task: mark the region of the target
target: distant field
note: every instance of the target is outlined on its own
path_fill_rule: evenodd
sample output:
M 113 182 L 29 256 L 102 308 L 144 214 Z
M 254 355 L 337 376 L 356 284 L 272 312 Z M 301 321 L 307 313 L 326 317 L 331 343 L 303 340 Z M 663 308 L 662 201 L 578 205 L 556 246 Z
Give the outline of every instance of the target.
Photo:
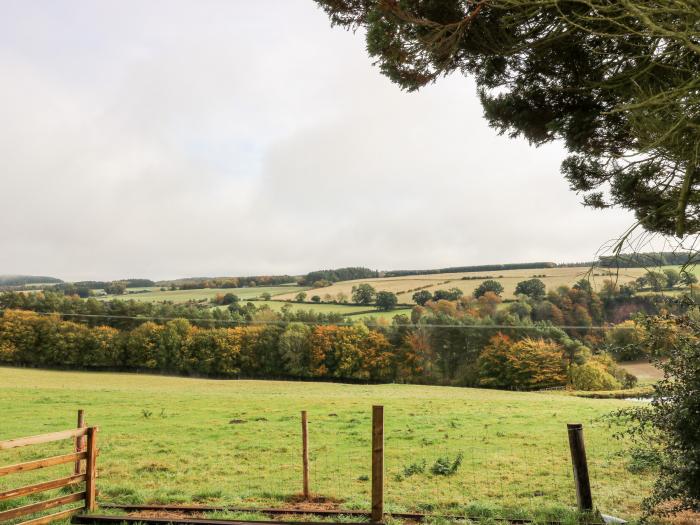
M 524 393 L 476 389 L 406 385 L 355 385 L 306 382 L 210 380 L 131 374 L 66 372 L 0 368 L 0 440 L 74 427 L 76 409 L 85 408 L 88 424 L 99 425 L 98 487 L 101 502 L 158 503 L 225 503 L 248 506 L 284 505 L 301 490 L 300 410 L 309 410 L 312 493 L 331 498 L 344 508 L 369 508 L 371 405 L 385 405 L 386 503 L 389 510 L 422 510 L 527 516 L 542 509 L 574 507 L 575 497 L 565 423 L 580 422 L 584 424 L 595 506 L 605 513 L 626 518 L 639 514 L 639 502 L 651 485 L 651 475 L 630 473 L 624 444 L 611 438 L 611 429 L 599 418 L 613 410 L 633 404 L 625 401 L 592 400 L 552 393 Z M 0 466 L 47 454 L 65 453 L 73 446 L 67 442 L 0 452 Z M 15 476 L 0 477 L 0 489 L 66 476 L 66 465 Z M 453 475 L 442 476 L 430 472 L 440 457 L 451 463 L 460 453 L 463 460 Z M 0 509 L 31 501 L 30 497 L 0 504 Z
M 619 364 L 630 373 L 636 376 L 641 384 L 651 384 L 663 378 L 663 371 L 647 361 L 636 361 L 632 362 L 623 362 Z
M 312 311 L 316 313 L 332 313 L 337 312 L 343 314 L 352 314 L 363 311 L 374 310 L 371 306 L 341 305 L 326 303 L 301 303 L 286 301 L 269 300 L 271 301 L 254 301 L 254 304 L 258 307 L 266 306 L 275 311 L 279 312 L 286 305 L 290 305 L 293 311 L 301 310 L 306 311 Z
M 473 272 L 434 274 L 415 276 L 363 279 L 336 283 L 331 286 L 307 291 L 308 296 L 317 294 L 322 297 L 326 294 L 334 296 L 341 292 L 350 297 L 353 286 L 362 283 L 370 283 L 379 291 L 390 291 L 398 294 L 400 302 L 412 302 L 411 295 L 420 288 L 433 292 L 438 289 L 458 288 L 470 296 L 484 279 L 462 280 L 463 277 L 485 276 L 490 275 L 504 286 L 503 298 L 512 299 L 518 282 L 531 278 L 535 275 L 546 275 L 540 278 L 550 290 L 563 285 L 571 286 L 578 280 L 587 276 L 588 268 L 584 267 L 509 270 L 490 272 Z M 621 269 L 618 275 L 614 270 L 596 269 L 591 277 L 592 284 L 596 288 L 600 287 L 605 279 L 615 278 L 621 283 L 629 282 L 646 273 L 641 267 L 631 269 Z M 291 299 L 294 294 L 282 294 L 277 299 Z
M 131 299 L 139 301 L 154 302 L 171 301 L 175 303 L 182 303 L 193 301 L 208 300 L 214 298 L 218 294 L 233 293 L 243 300 L 260 297 L 263 293 L 267 292 L 274 296 L 282 294 L 289 294 L 293 297 L 297 292 L 308 289 L 306 287 L 294 286 L 276 286 L 264 287 L 233 288 L 218 288 L 166 291 L 162 291 L 157 287 L 150 287 L 148 292 L 120 295 L 116 296 L 108 295 L 98 297 L 103 300 L 116 299 Z
M 407 315 L 410 319 L 412 308 L 398 308 L 391 311 L 376 311 L 366 315 L 368 316 L 362 315 L 354 316 L 353 318 L 371 317 L 375 319 L 382 319 L 391 322 L 396 315 Z
M 355 319 L 367 317 L 382 318 L 391 321 L 395 315 L 404 314 L 410 316 L 411 308 L 398 308 L 394 310 L 386 312 L 376 310 L 372 305 L 365 306 L 325 303 L 300 303 L 288 301 L 271 300 L 269 301 L 253 301 L 257 307 L 267 306 L 274 311 L 279 312 L 286 305 L 290 305 L 293 311 L 311 311 L 315 313 L 321 313 L 325 314 L 334 313 L 351 316 Z M 227 308 L 224 306 L 220 306 L 216 308 Z
M 489 276 L 499 281 L 504 287 L 503 299 L 515 299 L 515 289 L 518 282 L 540 275 L 548 290 L 553 290 L 562 285 L 571 286 L 578 280 L 588 276 L 589 267 L 569 267 L 562 268 L 508 270 L 488 272 L 465 272 L 396 277 L 361 279 L 336 283 L 328 287 L 313 289 L 306 287 L 291 285 L 263 287 L 202 289 L 190 290 L 161 291 L 159 287 L 129 288 L 127 294 L 118 296 L 106 295 L 98 296 L 102 301 L 114 298 L 153 302 L 170 301 L 175 303 L 208 300 L 220 293 L 234 293 L 243 300 L 259 298 L 262 293 L 268 292 L 278 301 L 293 301 L 298 291 L 306 291 L 308 299 L 314 295 L 335 297 L 341 292 L 350 300 L 353 286 L 363 283 L 371 283 L 377 291 L 390 291 L 397 294 L 400 303 L 413 303 L 412 296 L 416 291 L 423 289 L 433 292 L 438 289 L 459 288 L 466 295 L 470 295 L 485 280 L 473 278 Z M 596 268 L 590 278 L 594 289 L 599 289 L 606 279 L 616 279 L 620 284 L 633 281 L 647 272 L 645 268 L 629 268 L 618 271 Z M 311 307 L 316 311 L 329 312 L 333 311 L 350 312 L 349 308 L 332 305 L 332 309 L 325 309 L 318 306 Z M 687 269 L 700 277 L 700 266 Z M 679 290 L 662 292 L 669 295 L 679 295 Z M 669 266 L 663 268 L 673 268 L 680 271 L 681 266 Z M 277 311 L 277 305 L 270 305 Z M 463 277 L 473 277 L 464 281 Z

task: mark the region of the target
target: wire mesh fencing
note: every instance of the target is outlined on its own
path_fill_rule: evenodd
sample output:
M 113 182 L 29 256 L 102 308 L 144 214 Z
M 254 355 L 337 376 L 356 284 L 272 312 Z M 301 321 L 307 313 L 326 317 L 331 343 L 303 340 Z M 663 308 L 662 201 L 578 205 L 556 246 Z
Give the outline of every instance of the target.
M 301 413 L 296 409 L 303 400 L 267 411 L 251 412 L 225 411 L 231 417 L 225 420 L 202 412 L 189 426 L 166 414 L 142 414 L 143 419 L 155 418 L 159 434 L 102 431 L 98 484 L 101 502 L 118 503 L 221 504 L 245 507 L 259 507 L 370 510 L 372 506 L 373 421 L 369 404 L 359 400 L 349 406 L 329 400 L 327 409 L 308 410 L 308 464 L 309 494 L 304 496 L 304 469 Z M 383 426 L 384 508 L 386 512 L 417 512 L 433 514 L 472 515 L 488 512 L 510 517 L 528 516 L 545 509 L 575 509 L 577 501 L 566 423 L 558 414 L 557 406 L 567 399 L 547 397 L 528 415 L 506 400 L 521 394 L 505 393 L 501 410 L 481 410 L 478 398 L 467 408 L 432 403 L 429 388 L 419 408 L 408 408 L 397 398 L 386 404 Z M 640 513 L 640 503 L 651 487 L 654 473 L 635 465 L 632 444 L 614 438 L 608 423 L 581 413 L 594 507 L 607 514 L 632 518 Z M 2 456 L 5 463 L 32 460 L 31 454 L 57 453 L 53 444 L 31 451 L 10 451 Z

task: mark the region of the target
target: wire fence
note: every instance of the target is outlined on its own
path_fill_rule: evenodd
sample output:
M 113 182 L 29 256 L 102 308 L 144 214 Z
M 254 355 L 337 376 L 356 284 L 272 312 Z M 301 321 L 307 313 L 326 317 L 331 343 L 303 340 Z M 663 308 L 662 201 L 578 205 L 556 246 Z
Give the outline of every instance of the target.
M 302 493 L 302 436 L 300 412 L 280 408 L 260 414 L 235 412 L 224 428 L 218 421 L 184 427 L 164 417 L 153 422 L 164 427 L 156 435 L 104 432 L 101 436 L 98 486 L 102 503 L 189 503 L 288 508 L 301 505 L 312 508 L 369 510 L 371 505 L 372 423 L 370 407 L 358 402 L 354 408 L 339 410 L 329 401 L 329 410 L 309 411 L 309 468 L 311 497 L 306 501 Z M 468 418 L 425 400 L 424 411 L 407 411 L 398 403 L 387 406 L 384 426 L 385 506 L 387 512 L 419 512 L 441 514 L 470 515 L 487 511 L 509 517 L 523 517 L 545 509 L 575 509 L 576 495 L 566 427 L 557 416 L 554 401 L 535 423 L 505 403 L 502 412 Z M 630 470 L 630 444 L 614 439 L 606 422 L 590 420 L 582 413 L 594 505 L 606 514 L 628 517 L 639 515 L 641 499 L 648 493 L 653 474 Z M 59 445 L 53 444 L 26 451 L 1 451 L 0 464 L 7 464 L 59 453 Z M 9 477 L 0 477 L 0 490 L 9 486 Z M 40 475 L 49 480 L 48 473 L 41 472 L 23 481 L 32 482 Z M 143 418 L 160 418 L 156 413 Z M 65 472 L 73 466 L 63 465 Z

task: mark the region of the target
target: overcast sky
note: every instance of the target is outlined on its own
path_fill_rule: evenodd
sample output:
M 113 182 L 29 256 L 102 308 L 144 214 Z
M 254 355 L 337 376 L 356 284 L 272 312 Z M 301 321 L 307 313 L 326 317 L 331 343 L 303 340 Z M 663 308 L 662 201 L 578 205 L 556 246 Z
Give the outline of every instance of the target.
M 379 74 L 366 54 L 363 36 L 334 28 L 311 0 L 136 1 L 0 0 L 0 273 L 49 274 L 66 279 L 171 278 L 186 276 L 300 273 L 323 268 L 360 265 L 378 269 L 434 268 L 458 265 L 545 260 L 560 262 L 592 259 L 603 242 L 622 233 L 633 221 L 627 212 L 585 210 L 558 171 L 564 150 L 556 144 L 534 149 L 525 142 L 498 136 L 484 121 L 472 80 L 455 75 L 417 93 L 404 93 Z

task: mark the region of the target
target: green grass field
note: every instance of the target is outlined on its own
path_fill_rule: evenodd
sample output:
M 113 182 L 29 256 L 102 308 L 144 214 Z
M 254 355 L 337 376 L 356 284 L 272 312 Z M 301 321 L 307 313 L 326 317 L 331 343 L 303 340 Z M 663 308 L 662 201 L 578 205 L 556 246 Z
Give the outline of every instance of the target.
M 269 301 L 255 301 L 254 304 L 259 307 L 265 305 L 269 307 L 274 311 L 280 311 L 287 303 L 292 307 L 292 311 L 311 311 L 325 314 L 336 313 L 350 316 L 352 320 L 367 317 L 387 319 L 390 323 L 394 316 L 401 314 L 410 316 L 411 312 L 411 308 L 399 308 L 386 312 L 378 311 L 371 305 L 367 306 L 325 303 L 301 303 L 271 300 Z
M 291 293 L 294 294 L 307 289 L 306 287 L 296 286 L 273 286 L 265 287 L 262 286 L 258 287 L 236 288 L 211 288 L 187 290 L 161 291 L 160 288 L 148 288 L 151 291 L 121 295 L 105 295 L 97 297 L 102 300 L 117 299 L 124 300 L 133 299 L 139 301 L 155 302 L 170 301 L 174 303 L 184 303 L 190 301 L 195 301 L 208 300 L 214 298 L 218 294 L 232 293 L 238 296 L 242 300 L 257 298 L 266 292 L 271 294 L 272 296 Z
M 303 303 L 269 300 L 271 301 L 255 301 L 254 304 L 258 307 L 267 306 L 274 311 L 280 311 L 287 303 L 291 306 L 293 311 L 303 310 L 304 311 L 312 311 L 316 313 L 339 313 L 345 315 L 353 314 L 375 309 L 371 306 L 364 306 L 324 303 Z
M 605 513 L 627 517 L 638 515 L 640 499 L 650 487 L 650 476 L 630 473 L 624 444 L 612 439 L 609 427 L 598 418 L 631 402 L 587 399 L 544 393 L 521 393 L 461 388 L 398 385 L 358 385 L 264 381 L 227 381 L 128 374 L 67 372 L 0 368 L 0 439 L 51 432 L 75 426 L 76 409 L 85 408 L 88 424 L 100 425 L 99 489 L 102 502 L 215 502 L 248 506 L 285 504 L 301 490 L 300 432 L 299 411 L 309 410 L 312 492 L 330 498 L 343 508 L 369 508 L 371 405 L 385 405 L 386 439 L 386 504 L 388 510 L 424 510 L 528 515 L 544 509 L 565 509 L 576 505 L 565 426 L 568 421 L 584 423 L 595 503 Z M 71 445 L 67 442 L 0 452 L 0 465 L 68 451 Z M 0 489 L 65 476 L 65 466 L 0 478 Z M 440 457 L 452 463 L 459 454 L 463 460 L 454 474 L 445 476 L 430 472 Z M 18 505 L 18 501 L 0 502 L 0 509 Z

